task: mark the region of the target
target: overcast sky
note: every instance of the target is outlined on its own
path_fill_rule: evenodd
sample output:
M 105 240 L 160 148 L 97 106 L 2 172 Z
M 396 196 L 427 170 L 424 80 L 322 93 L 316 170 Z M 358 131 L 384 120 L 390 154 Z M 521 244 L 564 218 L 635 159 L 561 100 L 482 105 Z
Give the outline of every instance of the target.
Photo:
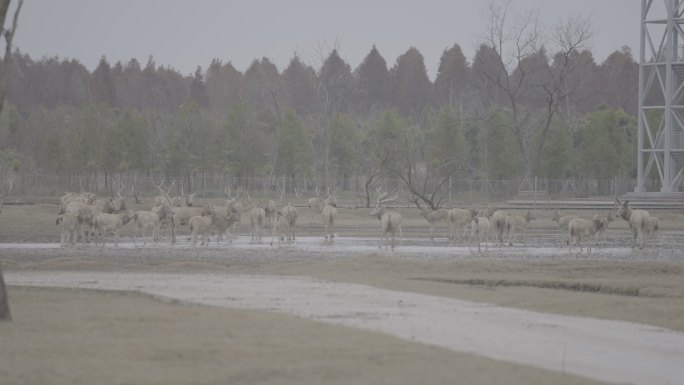
M 77 59 L 92 71 L 104 54 L 111 64 L 136 58 L 144 66 L 149 56 L 154 56 L 157 65 L 170 66 L 187 75 L 200 66 L 205 70 L 213 58 L 232 63 L 239 70 L 244 71 L 255 58 L 268 57 L 282 71 L 296 52 L 308 63 L 318 68 L 320 64 L 319 52 L 335 45 L 340 48 L 340 55 L 355 69 L 375 44 L 391 67 L 398 57 L 413 45 L 423 54 L 430 78 L 434 78 L 442 52 L 458 42 L 471 62 L 479 36 L 484 30 L 483 1 L 461 0 L 428 0 L 412 1 L 390 0 L 195 0 L 25 0 L 14 45 L 35 59 L 47 56 Z M 638 55 L 640 0 L 513 0 L 512 10 L 538 9 L 543 25 L 551 27 L 564 15 L 571 14 L 590 16 L 594 27 L 594 36 L 590 43 L 596 61 L 601 62 L 612 52 L 626 44 Z

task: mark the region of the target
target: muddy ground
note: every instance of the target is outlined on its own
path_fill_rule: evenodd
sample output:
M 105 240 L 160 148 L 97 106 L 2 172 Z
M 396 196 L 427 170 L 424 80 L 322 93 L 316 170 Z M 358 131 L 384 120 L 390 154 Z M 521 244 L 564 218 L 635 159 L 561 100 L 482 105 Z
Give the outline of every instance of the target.
M 8 274 L 36 271 L 207 273 L 234 275 L 306 276 L 334 282 L 359 283 L 380 288 L 481 302 L 548 313 L 636 322 L 684 332 L 684 258 L 681 245 L 684 216 L 671 212 L 660 214 L 664 229 L 663 245 L 640 250 L 629 249 L 626 224 L 616 221 L 609 235 L 609 245 L 596 248 L 592 254 L 567 254 L 561 235 L 554 232 L 550 212 L 539 215 L 525 245 L 493 248 L 482 254 L 471 252 L 465 244 L 451 244 L 442 236 L 432 243 L 427 237 L 427 228 L 413 211 L 404 212 L 406 238 L 394 251 L 377 248 L 377 223 L 363 210 L 340 210 L 338 239 L 334 245 L 323 243 L 320 224 L 309 225 L 307 212 L 301 212 L 300 240 L 293 245 L 270 247 L 267 240 L 250 242 L 245 224 L 239 229 L 232 244 L 213 245 L 207 249 L 191 248 L 186 238 L 178 245 L 163 244 L 143 247 L 131 243 L 132 227 L 126 230 L 124 243 L 119 248 L 86 246 L 65 249 L 56 247 L 55 205 L 5 206 L 0 218 L 0 260 Z M 11 383 L 393 383 L 521 383 L 594 383 L 586 379 L 552 371 L 487 359 L 374 333 L 266 312 L 161 303 L 141 295 L 11 287 L 9 293 L 15 320 L 10 326 L 0 325 L 0 374 Z

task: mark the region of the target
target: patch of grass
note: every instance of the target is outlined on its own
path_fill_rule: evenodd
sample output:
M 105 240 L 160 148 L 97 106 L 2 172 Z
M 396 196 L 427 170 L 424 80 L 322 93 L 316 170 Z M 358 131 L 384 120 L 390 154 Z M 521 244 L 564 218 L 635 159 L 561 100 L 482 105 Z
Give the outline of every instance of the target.
M 653 294 L 645 295 L 641 293 L 639 288 L 633 287 L 615 287 L 598 284 L 583 282 L 549 281 L 527 280 L 489 279 L 474 278 L 464 279 L 430 278 L 418 277 L 412 279 L 445 283 L 482 286 L 495 287 L 529 287 L 580 292 L 597 293 L 639 297 L 637 296 L 659 297 Z

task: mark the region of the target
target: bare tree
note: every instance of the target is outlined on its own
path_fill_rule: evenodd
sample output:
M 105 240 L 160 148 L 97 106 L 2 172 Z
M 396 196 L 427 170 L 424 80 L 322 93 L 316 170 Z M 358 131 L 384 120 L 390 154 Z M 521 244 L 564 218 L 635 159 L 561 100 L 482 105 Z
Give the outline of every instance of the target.
M 436 168 L 428 167 L 427 162 L 424 156 L 426 152 L 424 148 L 416 148 L 422 142 L 406 127 L 399 141 L 395 143 L 395 147 L 389 148 L 384 152 L 378 154 L 381 158 L 381 164 L 385 170 L 402 181 L 409 191 L 410 195 L 409 201 L 413 202 L 418 208 L 422 208 L 419 202 L 423 202 L 433 210 L 440 208 L 444 199 L 443 188 L 448 185 L 449 177 L 446 170 L 458 169 L 460 166 L 449 160 Z
M 571 60 L 572 56 L 585 47 L 592 34 L 591 23 L 588 17 L 568 16 L 560 20 L 552 31 L 548 40 L 544 36 L 537 12 L 528 10 L 514 19 L 510 15 L 511 0 L 490 0 L 485 11 L 486 29 L 482 37 L 482 44 L 497 60 L 481 67 L 482 74 L 499 92 L 500 98 L 497 102 L 502 103 L 509 116 L 508 127 L 515 136 L 525 167 L 525 177 L 530 178 L 536 175 L 545 141 L 555 116 L 566 99 L 574 90 L 567 80 L 574 73 L 581 70 L 581 61 Z
M 6 41 L 5 54 L 0 65 L 0 113 L 2 110 L 7 91 L 6 72 L 11 59 L 12 41 L 17 28 L 18 16 L 21 8 L 23 4 L 23 0 L 19 0 L 15 11 L 11 28 L 7 29 L 4 28 L 6 16 L 11 2 L 11 0 L 0 0 L 0 26 Z M 3 271 L 0 263 L 0 320 L 11 320 L 11 314 L 5 284 Z

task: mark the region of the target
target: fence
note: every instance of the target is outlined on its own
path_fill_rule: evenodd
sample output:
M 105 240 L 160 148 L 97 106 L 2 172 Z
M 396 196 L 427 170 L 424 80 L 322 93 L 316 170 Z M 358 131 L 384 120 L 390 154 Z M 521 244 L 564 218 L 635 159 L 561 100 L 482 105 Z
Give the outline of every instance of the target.
M 194 193 L 200 198 L 225 197 L 225 190 L 248 192 L 253 196 L 261 197 L 268 196 L 277 198 L 283 193 L 292 200 L 324 193 L 331 190 L 344 200 L 356 200 L 366 196 L 365 188 L 368 177 L 358 176 L 341 179 L 332 179 L 329 186 L 321 180 L 304 178 L 268 177 L 241 178 L 220 174 L 198 174 L 182 177 L 151 177 L 134 174 L 122 174 L 106 177 L 102 175 L 66 176 L 17 174 L 12 176 L 15 185 L 11 196 L 36 197 L 59 197 L 67 191 L 89 191 L 101 196 L 115 195 L 121 186 L 125 186 L 123 195 L 148 197 L 160 194 L 157 186 L 163 182 L 166 187 L 173 186 L 171 194 Z M 428 192 L 441 185 L 437 197 L 446 205 L 461 203 L 496 201 L 515 199 L 531 199 L 548 200 L 586 198 L 598 196 L 618 196 L 634 190 L 636 181 L 629 179 L 597 179 L 585 178 L 554 180 L 541 178 L 504 180 L 454 179 L 447 180 L 430 180 L 425 185 Z M 411 195 L 402 181 L 390 178 L 381 178 L 371 186 L 381 185 L 385 191 L 397 191 L 402 199 Z

